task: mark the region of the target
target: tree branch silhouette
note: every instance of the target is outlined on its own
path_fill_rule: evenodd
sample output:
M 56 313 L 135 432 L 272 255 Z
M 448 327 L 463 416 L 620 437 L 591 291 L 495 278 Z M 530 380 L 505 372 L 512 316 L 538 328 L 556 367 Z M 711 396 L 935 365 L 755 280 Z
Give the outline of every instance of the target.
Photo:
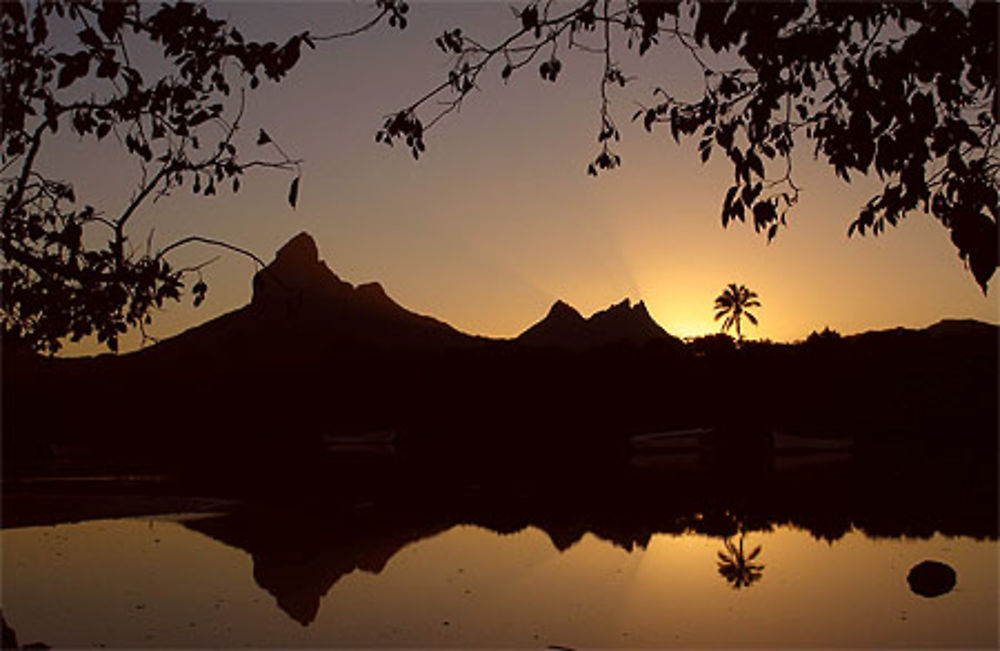
M 235 136 L 242 126 L 247 91 L 256 89 L 264 79 L 279 84 L 299 61 L 303 46 L 358 35 L 385 21 L 392 27 L 405 28 L 408 5 L 402 0 L 375 0 L 373 17 L 350 30 L 315 36 L 306 30 L 280 43 L 247 40 L 234 25 L 211 16 L 209 6 L 178 0 L 154 6 L 131 0 L 104 3 L 97 0 L 12 1 L 0 3 L 0 48 L 2 52 L 2 208 L 0 285 L 3 293 L 0 315 L 5 333 L 39 351 L 58 352 L 64 339 L 76 340 L 93 335 L 115 352 L 120 334 L 137 327 L 144 334 L 154 309 L 181 298 L 187 274 L 200 275 L 191 291 L 199 304 L 207 288 L 197 267 L 173 268 L 166 255 L 191 241 L 220 246 L 263 263 L 249 250 L 193 235 L 154 251 L 150 236 L 144 252 L 130 249 L 130 229 L 141 210 L 187 184 L 196 195 L 213 196 L 224 181 L 237 193 L 245 173 L 256 168 L 293 174 L 287 201 L 296 207 L 302 162 L 291 157 L 262 129 L 257 142 L 268 155 L 247 156 L 236 149 Z M 138 163 L 139 183 L 121 213 L 111 218 L 89 204 L 79 205 L 71 182 L 47 178 L 36 166 L 42 144 L 63 126 L 82 140 L 115 142 Z M 131 57 L 129 45 L 139 42 L 157 49 L 165 66 L 139 70 Z M 50 34 L 55 23 L 76 31 L 72 39 L 57 40 Z
M 914 211 L 929 213 L 940 221 L 984 294 L 997 267 L 1000 172 L 997 42 L 998 7 L 993 1 L 979 0 L 963 5 L 947 2 L 885 0 L 862 3 L 789 2 L 764 3 L 741 0 L 581 0 L 554 16 L 552 3 L 533 0 L 514 11 L 516 28 L 489 46 L 457 28 L 443 32 L 436 45 L 453 58 L 447 79 L 400 111 L 388 114 L 375 139 L 390 144 L 404 138 L 416 159 L 425 148 L 424 132 L 458 108 L 494 59 L 505 61 L 498 74 L 505 81 L 545 51 L 553 52 L 537 66 L 542 79 L 555 82 L 564 62 L 556 57 L 558 47 L 603 55 L 604 64 L 599 85 L 599 152 L 586 169 L 592 175 L 618 166 L 622 158 L 610 148 L 621 136 L 614 119 L 609 89 L 632 82 L 616 62 L 615 51 L 635 49 L 640 57 L 675 42 L 704 74 L 701 98 L 684 101 L 660 86 L 653 91 L 652 103 L 633 114 L 647 131 L 666 126 L 674 140 L 697 136 L 700 159 L 705 163 L 715 148 L 722 150 L 734 169 L 734 183 L 726 193 L 721 212 L 722 224 L 748 221 L 771 242 L 802 192 L 793 177 L 792 152 L 796 144 L 812 142 L 814 157 L 821 158 L 847 183 L 853 173 L 877 176 L 886 183 L 849 224 L 847 234 L 880 234 Z M 770 172 L 777 160 L 784 172 Z

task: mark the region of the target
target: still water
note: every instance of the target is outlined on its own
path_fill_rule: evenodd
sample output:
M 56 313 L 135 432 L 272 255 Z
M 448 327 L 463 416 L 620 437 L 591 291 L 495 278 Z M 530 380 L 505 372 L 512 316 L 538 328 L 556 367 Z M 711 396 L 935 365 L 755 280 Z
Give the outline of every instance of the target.
M 22 644 L 39 640 L 55 647 L 335 647 L 339 646 L 636 647 L 913 646 L 996 647 L 998 643 L 998 542 L 965 537 L 871 538 L 855 529 L 831 543 L 802 530 L 788 525 L 745 533 L 741 555 L 738 535 L 728 539 L 696 533 L 652 534 L 645 545 L 619 545 L 591 533 L 565 543 L 532 526 L 505 534 L 470 524 L 427 527 L 396 536 L 391 543 L 321 549 L 307 545 L 296 552 L 257 548 L 237 533 L 220 534 L 219 515 L 88 521 L 85 523 L 3 530 L 3 614 Z M 914 594 L 907 583 L 908 570 L 926 558 L 945 562 L 958 573 L 954 589 L 933 599 Z

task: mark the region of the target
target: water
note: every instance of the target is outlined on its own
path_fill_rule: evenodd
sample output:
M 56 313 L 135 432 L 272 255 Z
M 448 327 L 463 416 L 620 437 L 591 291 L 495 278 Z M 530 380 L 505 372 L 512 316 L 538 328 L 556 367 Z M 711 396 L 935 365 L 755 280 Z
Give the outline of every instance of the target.
M 333 647 L 337 646 L 640 647 L 909 646 L 996 647 L 998 643 L 998 541 L 951 536 L 871 538 L 855 528 L 831 542 L 816 537 L 806 529 L 790 525 L 766 526 L 744 533 L 743 561 L 761 566 L 748 574 L 759 577 L 737 590 L 720 571 L 727 538 L 693 532 L 653 533 L 637 543 L 582 530 L 566 535 L 536 527 L 478 526 L 428 520 L 366 525 L 363 535 L 338 530 L 320 535 L 226 515 L 92 521 L 3 531 L 3 614 L 22 644 L 40 640 L 56 647 Z M 946 562 L 958 573 L 955 589 L 934 599 L 912 593 L 906 579 L 910 567 L 927 558 Z M 727 539 L 739 550 L 739 534 Z

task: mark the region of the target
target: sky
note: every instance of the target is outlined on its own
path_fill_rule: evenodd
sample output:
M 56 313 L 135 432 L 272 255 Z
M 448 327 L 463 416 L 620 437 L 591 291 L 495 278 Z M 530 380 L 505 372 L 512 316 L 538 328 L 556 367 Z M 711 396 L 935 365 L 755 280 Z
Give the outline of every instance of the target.
M 841 181 L 801 143 L 793 163 L 802 197 L 772 244 L 748 224 L 720 225 L 721 202 L 732 180 L 732 168 L 716 154 L 702 166 L 693 142 L 676 145 L 665 128 L 648 135 L 631 116 L 656 85 L 669 85 L 682 95 L 696 89 L 697 72 L 683 54 L 668 47 L 654 48 L 640 60 L 619 47 L 621 65 L 640 78 L 610 97 L 621 134 L 622 167 L 594 178 L 585 169 L 598 151 L 600 60 L 584 52 L 564 53 L 560 80 L 552 85 L 528 67 L 503 84 L 497 66 L 461 107 L 426 134 L 427 152 L 415 162 L 404 145 L 391 149 L 373 141 L 385 115 L 407 105 L 445 78 L 450 60 L 432 42 L 443 30 L 457 26 L 487 41 L 518 26 L 509 5 L 496 2 L 414 2 L 404 31 L 382 26 L 354 38 L 319 44 L 280 85 L 267 82 L 250 94 L 239 142 L 253 154 L 258 128 L 264 128 L 291 157 L 304 159 L 299 202 L 294 211 L 286 201 L 291 175 L 266 170 L 247 175 L 237 195 L 224 188 L 214 197 L 195 196 L 185 190 L 146 206 L 135 222 L 132 241 L 165 244 L 188 233 L 223 239 L 271 260 L 281 245 L 302 230 L 312 234 L 328 267 L 349 283 L 379 281 L 396 301 L 411 310 L 441 319 L 463 331 L 497 337 L 515 336 L 543 317 L 554 300 L 562 299 L 588 315 L 622 299 L 644 300 L 654 318 L 671 334 L 684 337 L 716 332 L 712 301 L 728 283 L 743 283 L 760 294 L 759 326 L 745 329 L 749 337 L 793 342 L 827 326 L 844 333 L 901 326 L 924 327 L 946 317 L 1000 321 L 995 279 L 985 298 L 940 224 L 927 214 L 914 214 L 880 237 L 847 237 L 848 224 L 879 186 L 872 180 Z M 78 198 L 113 213 L 123 207 L 138 181 L 138 168 L 112 145 L 92 146 L 64 136 L 43 148 L 39 164 L 54 176 L 73 180 Z M 212 3 L 213 14 L 237 24 L 247 37 L 278 40 L 307 29 L 316 34 L 335 32 L 363 22 L 374 10 L 369 2 Z M 183 265 L 222 256 L 202 272 L 210 290 L 198 309 L 187 299 L 156 314 L 149 333 L 164 338 L 244 305 L 249 300 L 254 264 L 243 256 L 191 246 L 173 259 Z M 101 350 L 93 341 L 67 348 L 67 354 L 92 354 Z M 140 345 L 133 335 L 124 348 Z

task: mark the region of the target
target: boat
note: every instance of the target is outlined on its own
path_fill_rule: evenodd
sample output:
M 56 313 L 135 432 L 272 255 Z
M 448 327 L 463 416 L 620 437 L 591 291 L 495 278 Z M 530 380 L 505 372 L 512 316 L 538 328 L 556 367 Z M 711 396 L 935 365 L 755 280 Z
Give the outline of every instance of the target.
M 329 434 L 323 436 L 324 449 L 329 453 L 336 454 L 390 455 L 395 453 L 396 431 L 391 429 L 385 429 L 353 434 Z
M 630 445 L 633 451 L 643 453 L 699 450 L 707 444 L 705 438 L 711 436 L 715 431 L 711 428 L 691 428 L 634 435 L 630 437 Z
M 847 438 L 826 438 L 806 437 L 784 432 L 772 431 L 774 453 L 826 453 L 848 452 L 853 449 L 853 439 Z

